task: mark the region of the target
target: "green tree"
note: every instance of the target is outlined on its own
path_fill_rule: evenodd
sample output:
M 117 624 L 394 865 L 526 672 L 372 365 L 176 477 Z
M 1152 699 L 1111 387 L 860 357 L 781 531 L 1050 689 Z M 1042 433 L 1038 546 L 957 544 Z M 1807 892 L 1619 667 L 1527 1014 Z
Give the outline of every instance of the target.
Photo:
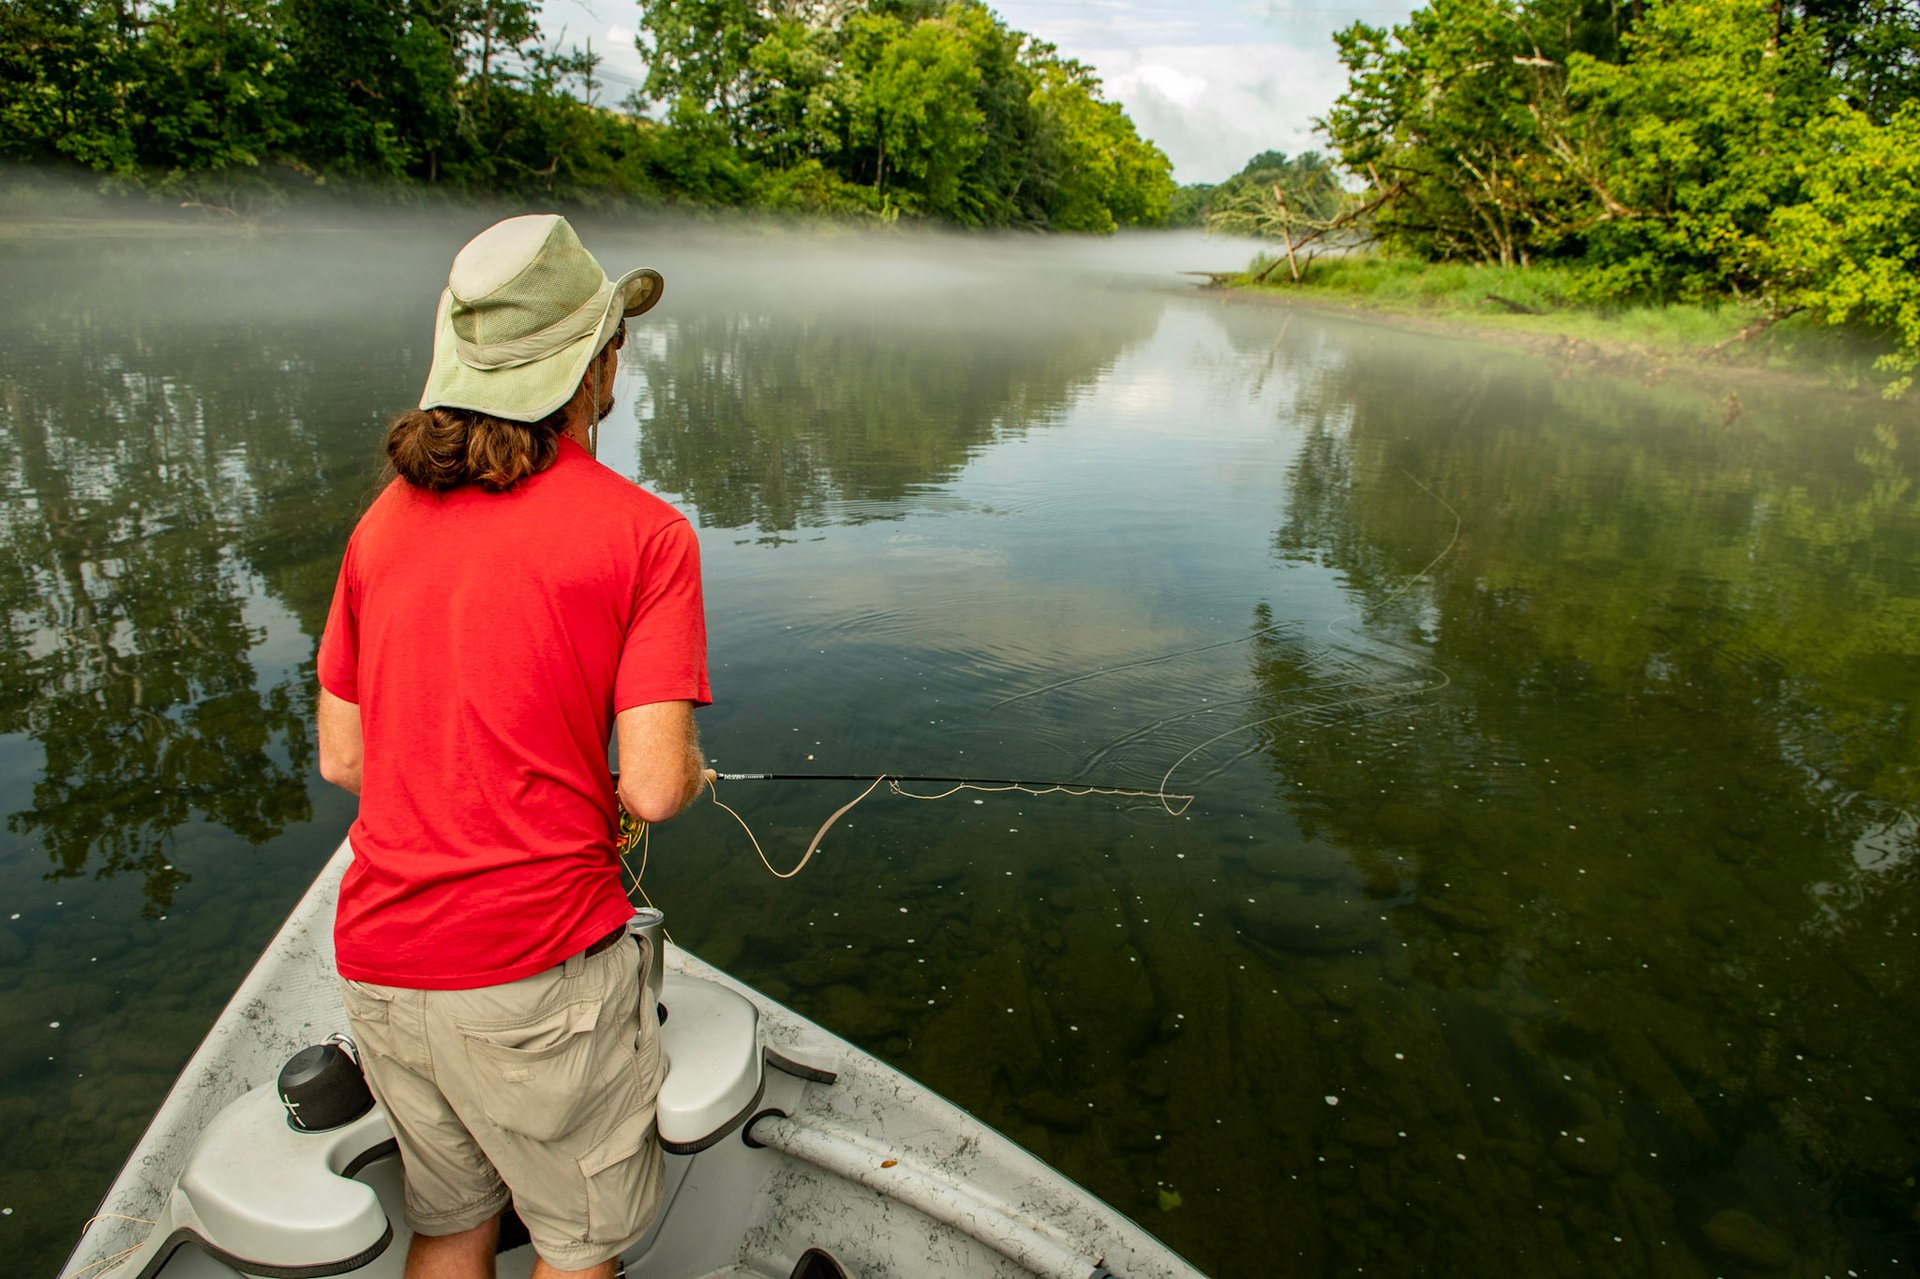
M 1056 56 L 1050 46 L 1042 46 L 1034 59 L 1039 80 L 1032 99 L 1040 118 L 1033 177 L 1049 226 L 1061 230 L 1110 233 L 1119 225 L 1153 225 L 1165 220 L 1174 190 L 1170 162 L 1158 148 L 1140 139 L 1122 110 L 1099 95 L 1100 82 L 1084 64 Z
M 382 0 L 280 0 L 291 63 L 287 90 L 300 158 L 309 169 L 399 180 L 415 172 L 436 181 L 453 142 L 460 65 L 456 35 L 449 13 L 438 24 L 412 4 L 393 5 Z
M 1910 0 L 1801 0 L 1800 11 L 1815 24 L 1823 40 L 1826 68 L 1843 87 L 1851 102 L 1876 122 L 1885 123 L 1907 101 L 1920 95 L 1920 8 Z
M 109 4 L 98 0 L 11 0 L 0 7 L 0 155 L 39 160 L 63 158 L 100 171 L 131 173 L 136 166 L 136 149 L 128 124 L 128 103 L 138 80 L 135 47 L 140 21 L 136 3 Z
M 676 121 L 707 114 L 716 118 L 732 144 L 746 143 L 750 130 L 748 107 L 754 81 L 751 53 L 771 33 L 772 21 L 754 0 L 640 0 L 640 32 L 635 41 L 649 68 L 644 91 L 649 98 L 669 104 Z
M 1809 128 L 1832 109 L 1834 92 L 1813 27 L 1785 26 L 1777 13 L 1743 0 L 1657 0 L 1626 40 L 1628 61 L 1615 64 L 1576 54 L 1571 60 L 1569 87 L 1587 127 L 1607 140 L 1601 178 L 1614 203 L 1598 212 L 1585 238 L 1586 257 L 1612 295 L 1699 298 L 1727 291 L 1771 291 L 1764 236 L 1771 210 L 1798 200 Z
M 1424 256 L 1526 265 L 1584 219 L 1589 196 L 1580 179 L 1580 154 L 1566 96 L 1565 58 L 1583 45 L 1610 51 L 1612 32 L 1584 0 L 1545 0 L 1528 8 L 1513 0 L 1437 0 L 1391 31 L 1357 22 L 1334 37 L 1350 83 L 1322 124 L 1346 168 L 1400 194 L 1378 217 L 1382 232 Z
M 257 170 L 289 141 L 284 82 L 287 66 L 271 0 L 178 0 L 155 10 L 139 48 L 142 73 L 136 129 L 138 152 L 147 164 L 166 171 L 168 185 L 232 206 L 231 172 Z
M 945 19 L 927 19 L 906 26 L 894 17 L 861 14 L 850 21 L 842 62 L 848 149 L 862 177 L 868 177 L 877 193 L 911 211 L 950 216 L 959 211 L 961 177 L 985 144 L 980 131 L 985 118 L 973 98 L 981 80 L 966 33 Z
M 820 158 L 833 150 L 833 137 L 827 126 L 833 111 L 833 82 L 837 69 L 833 32 L 791 19 L 775 24 L 747 55 L 753 86 L 744 110 L 748 138 L 755 156 L 782 168 Z
M 1795 160 L 1801 199 L 1771 212 L 1766 221 L 1760 256 L 1762 273 L 1775 282 L 1780 309 L 1813 311 L 1829 324 L 1868 325 L 1889 332 L 1896 349 L 1882 360 L 1882 367 L 1897 375 L 1888 394 L 1906 391 L 1920 362 L 1920 102 L 1908 102 L 1885 126 L 1877 125 L 1863 112 L 1844 108 L 1816 120 Z
M 1329 222 L 1350 207 L 1354 198 L 1340 185 L 1338 170 L 1330 158 L 1313 150 L 1291 158 L 1279 151 L 1266 151 L 1253 158 L 1240 172 L 1212 191 L 1205 223 L 1212 229 L 1247 234 L 1273 236 L 1281 224 L 1306 229 Z

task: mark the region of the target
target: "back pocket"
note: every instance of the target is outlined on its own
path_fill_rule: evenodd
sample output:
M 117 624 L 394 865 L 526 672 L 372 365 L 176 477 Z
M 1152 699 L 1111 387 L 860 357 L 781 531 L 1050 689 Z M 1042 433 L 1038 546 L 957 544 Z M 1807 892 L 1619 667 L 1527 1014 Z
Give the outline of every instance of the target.
M 573 1003 L 541 1015 L 527 1023 L 509 1028 L 460 1026 L 471 1071 L 473 1091 L 489 1120 L 500 1128 L 541 1142 L 562 1138 L 579 1126 L 595 1101 L 593 1035 L 601 1004 L 597 999 Z

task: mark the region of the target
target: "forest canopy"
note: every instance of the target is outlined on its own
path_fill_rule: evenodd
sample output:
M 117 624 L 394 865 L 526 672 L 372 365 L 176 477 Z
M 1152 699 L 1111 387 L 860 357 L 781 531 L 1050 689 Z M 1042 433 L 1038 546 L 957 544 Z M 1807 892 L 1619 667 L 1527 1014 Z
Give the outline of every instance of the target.
M 610 107 L 594 49 L 550 44 L 540 32 L 538 0 L 6 0 L 0 7 L 0 158 L 72 164 L 134 186 L 230 209 L 307 185 L 345 181 L 391 193 L 418 191 L 751 206 L 1093 232 L 1164 222 L 1174 189 L 1168 158 L 1139 134 L 1088 68 L 1003 22 L 981 0 L 641 0 L 638 45 L 650 68 L 644 89 Z

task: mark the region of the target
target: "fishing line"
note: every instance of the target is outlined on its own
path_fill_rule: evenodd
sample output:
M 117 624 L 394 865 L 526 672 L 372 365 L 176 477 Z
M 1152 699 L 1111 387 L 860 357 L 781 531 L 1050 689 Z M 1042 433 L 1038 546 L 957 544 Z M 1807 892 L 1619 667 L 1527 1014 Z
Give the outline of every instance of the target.
M 1299 707 L 1244 723 L 1206 739 L 1179 756 L 1163 775 L 1158 794 L 1165 795 L 1175 773 L 1195 756 L 1218 742 L 1268 725 L 1311 714 L 1358 707 L 1446 688 L 1451 678 L 1430 663 L 1404 663 L 1406 670 L 1430 669 L 1439 679 L 1428 683 L 1391 686 L 1339 700 L 1336 704 Z M 1238 637 L 1133 661 L 1072 677 L 1002 699 L 996 707 L 1117 672 L 1252 641 L 1301 625 L 1296 619 L 1267 625 Z M 1456 548 L 1464 524 L 1457 509 L 1411 472 L 1400 468 L 1402 474 L 1453 517 L 1453 529 L 1444 547 L 1406 582 L 1370 607 L 1375 611 L 1384 609 L 1419 585 Z M 1089 764 L 1106 759 L 1114 750 L 1136 741 L 1166 725 L 1258 699 L 1257 695 L 1167 716 L 1136 727 L 1097 747 L 1088 758 Z M 1366 669 L 1356 660 L 1333 661 L 1342 676 L 1284 691 L 1282 695 L 1307 694 L 1367 686 Z M 1362 614 L 1358 609 L 1331 618 L 1326 627 L 1327 635 L 1338 638 L 1340 624 Z M 1228 759 L 1193 784 L 1198 787 L 1252 750 Z
M 1177 658 L 1243 643 L 1276 631 L 1298 627 L 1301 623 L 1290 619 L 1244 635 L 1155 656 L 1113 665 L 1007 696 L 991 704 L 990 709 L 998 709 L 1023 700 L 1111 674 L 1173 660 Z
M 100 1258 L 70 1273 L 65 1279 L 78 1279 L 102 1267 L 112 1267 L 141 1250 L 146 1245 L 142 1242 Z M 155 1224 L 154 1220 L 113 1212 L 102 1212 L 91 1217 L 79 1228 L 82 1235 L 97 1222 L 115 1220 L 150 1226 Z
M 1331 709 L 1330 707 L 1297 707 L 1273 716 L 1242 724 L 1205 740 L 1184 753 L 1167 769 L 1162 781 L 1163 787 L 1186 761 L 1218 742 L 1245 732 L 1296 717 L 1303 717 L 1313 711 Z M 1432 684 L 1393 688 L 1351 699 L 1345 705 L 1356 706 L 1372 702 L 1387 702 L 1398 698 L 1441 689 L 1451 683 L 1443 672 L 1440 681 Z M 1194 784 L 1200 784 L 1216 776 L 1227 767 L 1259 749 L 1256 743 L 1217 766 Z M 1372 718 L 1392 708 L 1383 706 L 1360 718 Z
M 988 793 L 1020 793 L 1036 797 L 1059 793 L 1073 797 L 1099 796 L 1156 799 L 1170 815 L 1179 816 L 1193 803 L 1194 795 L 1066 782 L 1047 782 L 917 775 L 806 773 L 741 773 L 717 775 L 706 784 L 713 803 L 737 821 L 766 870 L 780 880 L 792 879 L 805 869 L 831 828 L 884 783 L 896 797 L 923 802 L 935 802 L 967 790 Z M 777 781 L 865 781 L 869 783 L 860 794 L 833 812 L 817 830 L 797 864 L 785 872 L 774 867 L 748 822 L 732 807 L 719 798 L 716 783 L 721 780 L 732 782 Z M 617 851 L 630 876 L 632 889 L 639 892 L 647 905 L 652 906 L 641 886 L 648 854 L 649 825 L 635 820 L 621 808 Z M 923 794 L 907 789 L 905 784 L 947 786 L 937 794 Z M 628 860 L 637 846 L 642 859 L 637 873 Z

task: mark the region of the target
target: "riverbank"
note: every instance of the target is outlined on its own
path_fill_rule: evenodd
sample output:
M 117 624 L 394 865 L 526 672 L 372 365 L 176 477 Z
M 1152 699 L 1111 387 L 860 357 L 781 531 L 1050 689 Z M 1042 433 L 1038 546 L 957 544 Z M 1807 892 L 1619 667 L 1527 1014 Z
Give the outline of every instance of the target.
M 1257 259 L 1245 272 L 1210 275 L 1211 286 L 1252 298 L 1281 298 L 1291 303 L 1382 318 L 1410 327 L 1523 346 L 1583 367 L 1621 373 L 1652 381 L 1707 371 L 1749 379 L 1783 378 L 1848 394 L 1877 395 L 1888 379 L 1873 364 L 1889 347 L 1857 332 L 1823 326 L 1801 315 L 1773 322 L 1761 303 L 1681 304 L 1641 307 L 1602 307 L 1582 300 L 1578 276 L 1564 270 L 1421 263 L 1375 256 L 1303 263 L 1302 281 L 1293 283 L 1284 260 L 1258 280 L 1268 261 Z

